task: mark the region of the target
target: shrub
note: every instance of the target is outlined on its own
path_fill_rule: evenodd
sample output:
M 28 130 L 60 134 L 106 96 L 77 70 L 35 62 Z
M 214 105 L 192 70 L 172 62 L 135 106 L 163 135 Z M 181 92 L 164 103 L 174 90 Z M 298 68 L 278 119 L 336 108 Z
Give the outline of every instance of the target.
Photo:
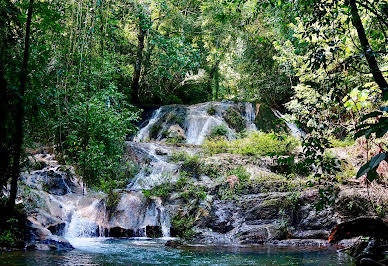
M 215 106 L 211 106 L 207 111 L 208 114 L 212 116 L 215 115 L 216 111 L 217 110 L 213 107 Z
M 172 236 L 178 236 L 184 239 L 188 240 L 192 239 L 195 235 L 196 234 L 194 230 L 192 229 L 194 225 L 194 218 L 181 215 L 182 214 L 178 214 L 172 218 L 171 223 L 171 230 Z
M 195 155 L 191 156 L 186 156 L 181 166 L 181 169 L 189 173 L 190 173 L 195 177 L 201 175 L 202 171 L 202 163 L 199 157 L 200 156 Z
M 185 160 L 185 158 L 189 156 L 189 154 L 185 152 L 175 152 L 173 153 L 169 156 L 168 161 L 171 162 L 177 163 Z
M 223 118 L 231 128 L 232 128 L 238 132 L 240 132 L 244 130 L 246 126 L 245 125 L 245 120 L 241 115 L 241 114 L 232 108 L 229 108 Z
M 227 136 L 228 132 L 228 129 L 223 125 L 219 125 L 214 127 L 213 127 L 210 132 L 208 136 L 211 138 L 214 138 L 218 137 Z
M 286 155 L 290 154 L 294 149 L 298 143 L 295 139 L 289 136 L 284 136 L 280 137 L 273 133 L 253 132 L 246 137 L 241 139 L 237 139 L 232 141 L 228 141 L 224 139 L 213 140 L 209 140 L 205 141 L 204 147 L 210 154 L 225 153 L 231 153 L 252 156 L 263 156 Z
M 149 190 L 143 190 L 143 195 L 147 198 L 154 197 L 152 196 L 158 197 L 167 198 L 173 190 L 173 186 L 169 183 L 166 183 L 156 186 Z
M 230 171 L 229 171 L 228 175 L 234 175 L 238 177 L 240 182 L 245 182 L 249 180 L 250 176 L 250 175 L 247 171 L 243 166 L 240 166 L 236 168 Z

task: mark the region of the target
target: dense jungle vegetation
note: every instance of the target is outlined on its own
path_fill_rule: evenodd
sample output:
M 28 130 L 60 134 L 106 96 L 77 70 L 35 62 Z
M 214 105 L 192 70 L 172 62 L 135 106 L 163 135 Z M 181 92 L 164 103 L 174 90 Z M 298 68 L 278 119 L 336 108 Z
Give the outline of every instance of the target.
M 77 172 L 88 186 L 107 191 L 126 185 L 125 178 L 136 171 L 135 166 L 124 160 L 125 140 L 136 132 L 142 109 L 149 106 L 172 104 L 191 104 L 209 101 L 245 101 L 269 106 L 287 113 L 287 119 L 294 122 L 306 132 L 301 151 L 302 163 L 292 165 L 296 172 L 312 168 L 325 205 L 332 201 L 332 184 L 336 181 L 334 173 L 338 164 L 324 156 L 325 150 L 335 145 L 345 145 L 354 139 L 368 148 L 364 166 L 354 176 L 366 178 L 367 183 L 378 179 L 385 183 L 388 157 L 387 135 L 388 127 L 388 1 L 384 0 L 203 0 L 118 0 L 0 0 L 0 187 L 2 191 L 2 209 L 8 209 L 7 215 L 2 215 L 2 224 L 14 224 L 9 218 L 13 212 L 19 212 L 15 205 L 20 170 L 29 167 L 26 157 L 29 151 L 44 145 L 50 146 L 64 163 L 74 165 Z M 230 149 L 237 153 L 251 153 L 261 155 L 281 151 L 277 155 L 287 164 L 283 151 L 290 148 L 286 142 L 277 143 L 276 132 L 271 132 L 275 137 L 258 133 L 247 140 L 239 140 L 226 144 L 221 140 L 206 143 L 210 152 L 217 153 Z M 215 135 L 222 135 L 223 128 L 219 128 Z M 280 148 L 271 151 L 275 144 Z

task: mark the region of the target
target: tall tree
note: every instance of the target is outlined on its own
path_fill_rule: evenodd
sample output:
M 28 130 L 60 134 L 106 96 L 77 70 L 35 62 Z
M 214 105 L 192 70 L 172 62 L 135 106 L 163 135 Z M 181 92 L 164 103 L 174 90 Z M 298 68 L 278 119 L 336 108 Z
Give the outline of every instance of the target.
M 371 72 L 375 81 L 378 85 L 382 91 L 384 100 L 388 100 L 388 84 L 383 75 L 378 65 L 376 58 L 367 38 L 364 27 L 361 20 L 356 2 L 356 0 L 349 0 L 350 7 L 351 13 L 351 18 L 353 26 L 356 28 L 358 35 L 359 40 L 364 54 L 369 66 Z
M 8 201 L 8 208 L 10 213 L 12 213 L 14 208 L 17 192 L 17 183 L 19 178 L 20 172 L 20 163 L 22 150 L 24 130 L 23 128 L 24 114 L 24 99 L 28 75 L 28 62 L 29 58 L 30 38 L 30 33 L 34 0 L 30 0 L 27 14 L 27 18 L 25 32 L 23 59 L 22 66 L 20 71 L 19 84 L 18 98 L 16 106 L 15 123 L 15 131 L 13 155 L 13 162 L 11 174 L 11 180 L 10 195 Z

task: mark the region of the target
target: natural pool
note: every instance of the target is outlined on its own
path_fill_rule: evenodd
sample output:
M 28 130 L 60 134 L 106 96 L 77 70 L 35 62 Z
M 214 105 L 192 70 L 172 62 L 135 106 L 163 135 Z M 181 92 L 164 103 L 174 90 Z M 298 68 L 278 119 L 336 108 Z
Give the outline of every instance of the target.
M 85 238 L 81 239 L 74 239 L 70 242 L 77 248 L 73 250 L 65 252 L 45 251 L 27 251 L 9 252 L 0 254 L 0 264 L 5 265 L 109 265 L 133 265 L 144 264 L 153 265 L 157 264 L 172 265 L 351 265 L 351 261 L 347 255 L 337 253 L 334 249 L 298 249 L 267 247 L 252 247 L 248 248 L 234 247 L 190 247 L 178 249 L 164 246 L 165 240 L 154 240 L 142 238 L 124 239 L 100 238 Z

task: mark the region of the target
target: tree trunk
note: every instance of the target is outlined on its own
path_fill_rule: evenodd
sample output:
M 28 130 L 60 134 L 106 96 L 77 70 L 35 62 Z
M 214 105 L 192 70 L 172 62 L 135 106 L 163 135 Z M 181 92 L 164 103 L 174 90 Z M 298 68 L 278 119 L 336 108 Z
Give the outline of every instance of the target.
M 27 18 L 23 61 L 20 73 L 20 77 L 19 98 L 16 105 L 15 124 L 14 152 L 11 174 L 11 182 L 10 195 L 8 201 L 8 214 L 12 213 L 14 208 L 17 192 L 17 184 L 20 173 L 20 162 L 23 140 L 23 131 L 24 109 L 24 98 L 28 74 L 28 62 L 29 56 L 30 36 L 30 32 L 32 16 L 33 6 L 34 0 L 30 0 L 29 3 Z
M 378 85 L 382 91 L 383 97 L 384 100 L 388 100 L 388 84 L 380 70 L 376 59 L 371 48 L 365 32 L 365 30 L 358 12 L 357 6 L 355 0 L 349 0 L 351 11 L 351 18 L 353 26 L 357 29 L 358 37 L 367 61 L 371 72 L 375 81 Z
M 218 62 L 217 62 L 214 75 L 215 89 L 215 96 L 216 100 L 218 100 L 219 94 L 219 73 Z
M 141 28 L 143 27 L 139 26 L 138 40 L 138 44 L 137 53 L 134 71 L 131 85 L 132 93 L 132 100 L 135 104 L 139 102 L 139 82 L 141 71 L 143 55 L 144 43 L 145 31 Z

